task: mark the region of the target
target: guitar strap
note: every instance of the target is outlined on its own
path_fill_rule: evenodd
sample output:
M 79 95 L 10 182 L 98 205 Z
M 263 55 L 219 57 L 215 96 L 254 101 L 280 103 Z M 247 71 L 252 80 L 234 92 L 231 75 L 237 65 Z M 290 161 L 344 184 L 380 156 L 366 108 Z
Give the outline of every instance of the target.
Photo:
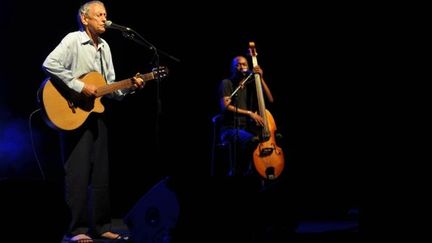
M 100 54 L 100 64 L 101 68 L 100 66 L 101 73 L 105 80 L 106 80 L 105 74 L 103 66 L 103 53 L 102 48 L 99 48 Z

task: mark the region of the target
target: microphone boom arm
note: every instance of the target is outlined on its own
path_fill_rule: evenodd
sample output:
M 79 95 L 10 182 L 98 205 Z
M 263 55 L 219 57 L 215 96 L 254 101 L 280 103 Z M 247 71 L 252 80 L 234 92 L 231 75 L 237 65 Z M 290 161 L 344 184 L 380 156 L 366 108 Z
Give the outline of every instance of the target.
M 242 80 L 238 86 L 233 92 L 230 96 L 229 98 L 231 99 L 241 88 L 243 88 L 244 85 L 252 75 L 253 73 L 252 71 L 246 78 Z
M 116 24 L 109 20 L 108 19 L 105 23 L 105 27 L 120 30 L 125 38 L 130 39 L 138 43 L 139 44 L 144 46 L 153 51 L 157 54 L 159 52 L 177 62 L 180 62 L 180 59 L 177 58 L 170 55 L 163 51 L 157 49 L 155 46 L 134 30 L 128 27 L 123 26 Z M 135 36 L 136 36 L 140 37 L 139 38 L 138 40 Z

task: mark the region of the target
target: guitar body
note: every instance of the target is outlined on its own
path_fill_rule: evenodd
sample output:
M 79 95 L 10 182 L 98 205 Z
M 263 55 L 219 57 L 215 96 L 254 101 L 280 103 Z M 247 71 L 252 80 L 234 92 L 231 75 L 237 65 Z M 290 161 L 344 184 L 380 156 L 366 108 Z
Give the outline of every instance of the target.
M 134 84 L 131 78 L 107 84 L 105 80 L 101 74 L 97 72 L 90 72 L 78 78 L 85 83 L 96 86 L 96 97 L 87 97 L 70 89 L 61 80 L 52 80 L 48 79 L 43 82 L 38 93 L 38 97 L 44 112 L 44 119 L 49 126 L 57 130 L 63 130 L 67 131 L 79 128 L 86 120 L 92 112 L 103 113 L 105 108 L 101 102 L 101 98 L 105 95 L 109 94 L 117 90 L 133 88 Z M 137 77 L 142 78 L 144 82 L 167 76 L 168 70 L 164 67 L 156 67 L 152 72 L 144 74 L 137 74 Z
M 89 98 L 79 93 L 61 88 L 49 79 L 48 79 L 42 84 L 41 91 L 41 100 L 43 104 L 46 122 L 53 128 L 59 130 L 73 130 L 81 126 L 86 120 L 91 112 L 103 113 L 105 109 L 101 101 L 101 97 L 93 98 Z M 100 87 L 106 85 L 105 81 L 101 74 L 94 72 L 90 72 L 81 78 L 82 81 Z
M 270 137 L 264 141 L 260 142 L 257 147 L 254 151 L 253 156 L 254 165 L 256 170 L 261 177 L 266 178 L 271 180 L 279 177 L 282 172 L 284 168 L 284 156 L 283 152 L 281 148 L 277 146 L 275 139 L 276 124 L 272 115 L 267 109 L 265 115 L 268 122 L 268 126 L 269 132 Z

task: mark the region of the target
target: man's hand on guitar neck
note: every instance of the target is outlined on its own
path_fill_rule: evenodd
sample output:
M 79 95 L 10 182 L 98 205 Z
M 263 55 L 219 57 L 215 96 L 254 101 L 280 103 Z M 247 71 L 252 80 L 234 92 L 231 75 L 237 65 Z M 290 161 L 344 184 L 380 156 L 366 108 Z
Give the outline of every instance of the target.
M 137 73 L 132 79 L 134 86 L 133 90 L 134 89 L 141 89 L 145 86 L 145 82 L 144 81 L 141 77 L 140 73 Z

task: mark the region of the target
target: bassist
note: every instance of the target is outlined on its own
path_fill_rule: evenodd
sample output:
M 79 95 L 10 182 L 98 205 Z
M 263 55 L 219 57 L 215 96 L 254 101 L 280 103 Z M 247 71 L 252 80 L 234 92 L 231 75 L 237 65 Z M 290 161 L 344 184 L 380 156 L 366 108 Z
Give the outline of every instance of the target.
M 221 81 L 219 89 L 219 93 L 220 105 L 222 112 L 220 139 L 224 142 L 230 143 L 233 148 L 232 150 L 231 167 L 227 174 L 234 176 L 254 175 L 255 173 L 252 163 L 252 154 L 257 145 L 257 124 L 260 128 L 264 123 L 262 117 L 257 112 L 257 100 L 253 74 L 256 73 L 260 75 L 265 95 L 269 102 L 273 102 L 273 97 L 269 88 L 263 78 L 263 70 L 258 66 L 254 67 L 252 72 L 249 67 L 247 59 L 243 56 L 237 56 L 232 60 L 231 67 L 231 76 Z

